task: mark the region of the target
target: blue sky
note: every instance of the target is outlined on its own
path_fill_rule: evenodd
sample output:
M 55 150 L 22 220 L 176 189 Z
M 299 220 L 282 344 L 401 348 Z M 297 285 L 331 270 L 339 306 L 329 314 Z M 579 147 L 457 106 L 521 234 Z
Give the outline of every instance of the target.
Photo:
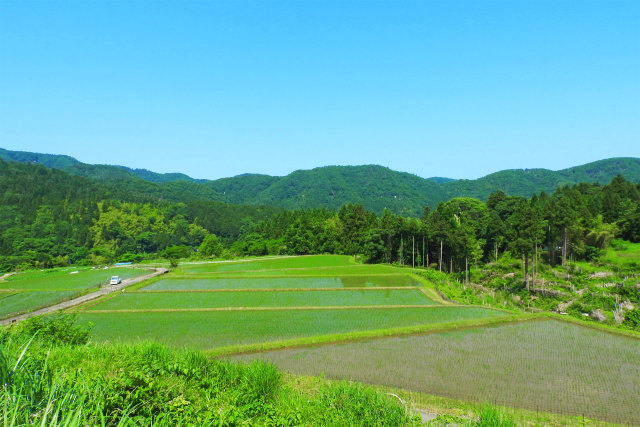
M 476 178 L 501 169 L 542 167 L 556 170 L 614 156 L 640 157 L 640 1 L 373 1 L 72 1 L 0 1 L 0 148 L 71 155 L 86 163 L 118 164 L 164 172 L 183 172 L 197 178 L 214 179 L 248 172 L 283 175 L 295 170 L 328 165 L 379 164 L 425 177 Z

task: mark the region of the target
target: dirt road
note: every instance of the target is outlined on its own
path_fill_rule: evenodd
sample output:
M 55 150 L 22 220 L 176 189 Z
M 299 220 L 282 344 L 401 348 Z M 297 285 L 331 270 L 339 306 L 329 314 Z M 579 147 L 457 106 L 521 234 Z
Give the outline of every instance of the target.
M 130 279 L 124 280 L 118 285 L 106 285 L 98 290 L 73 299 L 17 316 L 5 319 L 0 321 L 0 325 L 6 325 L 24 320 L 38 315 L 49 314 L 60 310 L 64 310 L 72 307 L 80 305 L 92 300 L 114 292 L 122 290 L 126 287 L 168 272 L 169 270 L 165 268 L 155 268 L 155 272 L 142 276 Z

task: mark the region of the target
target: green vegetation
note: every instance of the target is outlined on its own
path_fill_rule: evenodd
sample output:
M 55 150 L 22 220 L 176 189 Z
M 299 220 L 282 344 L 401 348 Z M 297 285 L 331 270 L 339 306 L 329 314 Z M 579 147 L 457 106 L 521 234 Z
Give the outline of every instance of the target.
M 181 271 L 185 273 L 196 273 L 200 272 L 217 273 L 256 271 L 291 269 L 314 269 L 318 267 L 326 268 L 331 267 L 350 266 L 354 264 L 352 259 L 348 256 L 336 255 L 323 255 L 325 256 L 283 257 L 278 257 L 254 260 L 229 262 L 222 262 L 190 264 L 181 265 Z
M 542 169 L 508 170 L 497 172 L 475 180 L 454 180 L 446 178 L 424 178 L 375 165 L 359 166 L 332 166 L 296 171 L 284 177 L 249 174 L 212 181 L 194 180 L 183 174 L 159 174 L 141 169 L 131 169 L 119 166 L 89 165 L 81 163 L 71 157 L 11 151 L 0 149 L 0 160 L 37 163 L 81 176 L 135 189 L 139 192 L 172 201 L 183 201 L 208 199 L 226 203 L 277 206 L 289 209 L 301 209 L 316 208 L 338 209 L 346 203 L 361 203 L 368 209 L 380 214 L 386 209 L 402 215 L 419 216 L 425 206 L 435 207 L 440 203 L 456 197 L 466 196 L 484 200 L 492 193 L 501 190 L 511 195 L 526 197 L 542 191 L 550 193 L 563 186 L 581 183 L 594 183 L 605 184 L 618 174 L 635 182 L 640 180 L 640 160 L 635 158 L 612 158 L 558 171 Z
M 640 384 L 636 380 L 639 366 L 637 356 L 640 352 L 640 339 L 625 338 L 557 321 L 530 321 L 522 323 L 479 329 L 470 329 L 419 336 L 390 338 L 310 348 L 286 350 L 242 356 L 241 360 L 261 359 L 270 361 L 281 368 L 298 374 L 325 375 L 331 378 L 353 380 L 414 390 L 430 394 L 524 408 L 582 416 L 620 423 L 633 423 L 640 419 L 640 408 L 637 404 L 637 396 L 640 392 Z
M 385 425 L 394 426 L 417 425 L 418 421 L 408 410 L 393 399 L 366 386 L 341 383 L 322 383 L 311 393 L 303 391 L 284 381 L 281 374 L 272 366 L 261 362 L 244 365 L 209 359 L 197 352 L 170 350 L 157 344 L 145 343 L 134 345 L 87 345 L 88 332 L 73 325 L 72 321 L 60 317 L 49 320 L 33 319 L 22 325 L 0 331 L 0 416 L 5 426 L 18 425 L 81 426 L 86 425 L 124 426 L 145 425 L 261 425 L 270 426 L 307 425 Z
M 21 313 L 34 310 L 42 307 L 49 306 L 62 301 L 70 299 L 79 294 L 77 291 L 61 291 L 53 292 L 31 291 L 29 292 L 6 293 L 8 294 L 0 293 L 0 319 L 12 316 Z
M 637 272 L 640 267 L 640 243 L 632 243 L 621 240 L 614 240 L 604 253 L 598 260 L 601 264 L 614 266 L 619 271 Z
M 172 278 L 158 280 L 143 288 L 144 291 L 169 290 L 205 290 L 228 289 L 301 289 L 324 288 L 353 288 L 376 287 L 404 287 L 415 286 L 419 284 L 416 280 L 406 275 L 368 276 L 351 276 L 347 275 L 338 277 L 325 276 L 283 277 L 252 277 L 248 274 L 247 277 L 217 278 L 208 279 L 194 278 L 186 278 L 182 279 Z
M 310 336 L 370 330 L 498 316 L 506 314 L 497 311 L 473 307 L 435 307 L 429 308 L 325 309 L 297 310 L 204 311 L 181 311 L 92 313 L 86 310 L 78 316 L 82 323 L 94 324 L 93 337 L 98 342 L 128 342 L 152 339 L 172 346 L 205 349 L 234 345 L 274 341 Z
M 232 271 L 212 272 L 202 267 L 195 267 L 191 270 L 185 271 L 181 268 L 174 270 L 180 275 L 185 274 L 184 277 L 203 278 L 207 277 L 211 278 L 226 277 L 258 277 L 262 278 L 271 276 L 276 277 L 284 277 L 291 276 L 295 277 L 338 276 L 342 277 L 355 276 L 367 276 L 365 275 L 378 276 L 384 275 L 393 276 L 397 276 L 401 275 L 406 277 L 406 272 L 400 271 L 389 265 L 379 264 L 356 264 L 354 265 L 334 266 L 307 268 L 283 269 L 271 269 L 251 271 L 242 271 L 238 274 Z
M 124 279 L 137 277 L 149 273 L 149 270 L 134 268 L 83 269 L 63 268 L 39 270 L 22 272 L 8 277 L 0 282 L 0 290 L 5 291 L 0 294 L 0 319 L 6 318 L 52 305 L 78 296 L 102 285 L 108 284 L 111 276 L 117 275 Z
M 418 290 L 370 290 L 354 291 L 290 291 L 254 292 L 176 293 L 131 293 L 121 294 L 104 302 L 92 306 L 87 310 L 155 310 L 193 308 L 250 307 L 303 307 L 344 306 L 403 305 L 421 305 L 436 304 Z
M 111 276 L 120 276 L 123 280 L 148 274 L 151 271 L 138 268 L 116 267 L 112 267 L 107 269 L 102 268 L 96 269 L 89 269 L 85 268 L 79 269 L 70 268 L 58 269 L 51 269 L 40 271 L 31 271 L 20 273 L 10 276 L 4 281 L 0 281 L 0 289 L 31 290 L 47 291 L 78 290 L 92 288 L 108 284 Z
M 71 322 L 36 320 L 0 333 L 3 419 L 36 424 L 196 424 L 207 423 L 283 425 L 303 423 L 311 413 L 320 423 L 351 425 L 359 418 L 378 421 L 398 408 L 368 388 L 316 389 L 313 395 L 336 400 L 353 415 L 333 414 L 326 405 L 306 412 L 313 399 L 278 401 L 286 385 L 272 367 L 245 368 L 223 362 L 199 371 L 187 361 L 199 357 L 140 342 L 151 339 L 176 347 L 204 349 L 210 357 L 284 349 L 282 362 L 340 378 L 353 378 L 466 400 L 477 399 L 473 413 L 443 415 L 432 423 L 511 425 L 512 420 L 495 407 L 477 408 L 477 400 L 625 423 L 640 419 L 627 396 L 638 396 L 637 332 L 640 325 L 640 184 L 615 175 L 623 168 L 631 180 L 638 180 L 639 159 L 613 159 L 554 173 L 545 170 L 505 171 L 474 181 L 426 180 L 375 166 L 318 168 L 281 177 L 249 175 L 212 182 L 197 181 L 180 174 L 161 174 L 112 166 L 83 165 L 71 158 L 0 151 L 0 157 L 60 167 L 74 175 L 32 164 L 0 163 L 0 270 L 19 273 L 0 279 L 0 318 L 89 292 L 115 275 L 127 278 L 145 271 L 119 268 L 90 270 L 82 265 L 104 265 L 119 261 L 150 263 L 163 256 L 175 269 L 169 274 L 79 307 L 81 325 L 95 324 L 91 346 Z M 267 399 L 256 404 L 246 378 L 264 376 L 269 384 L 279 382 Z M 194 381 L 212 374 L 222 384 L 204 391 Z M 228 201 L 303 209 L 227 205 Z M 74 335 L 82 336 L 72 349 L 65 344 Z M 169 390 L 170 401 L 162 400 L 159 389 Z M 44 345 L 41 336 L 60 338 Z M 404 411 L 392 419 L 408 422 Z M 176 364 L 191 373 L 169 369 Z M 115 396 L 99 402 L 93 396 Z M 139 360 L 154 360 L 141 368 Z M 473 195 L 486 201 L 455 195 Z
M 281 210 L 277 208 L 232 205 L 209 200 L 207 193 L 183 198 L 182 181 L 167 183 L 171 188 L 163 189 L 161 185 L 140 179 L 96 180 L 70 175 L 64 172 L 34 164 L 8 163 L 0 161 L 0 271 L 22 270 L 32 268 L 46 268 L 71 264 L 92 265 L 116 262 L 141 261 L 172 245 L 187 245 L 192 248 L 198 247 L 207 235 L 214 233 L 226 242 L 236 240 L 246 227 Z

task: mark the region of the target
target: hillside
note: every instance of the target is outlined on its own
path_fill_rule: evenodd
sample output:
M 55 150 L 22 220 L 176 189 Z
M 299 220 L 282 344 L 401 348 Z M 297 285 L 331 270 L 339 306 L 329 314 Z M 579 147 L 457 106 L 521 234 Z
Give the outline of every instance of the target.
M 286 176 L 280 177 L 257 174 L 246 174 L 209 181 L 193 179 L 181 173 L 160 174 L 143 169 L 132 169 L 120 166 L 84 164 L 69 156 L 20 152 L 0 149 L 0 157 L 6 161 L 37 163 L 52 168 L 60 169 L 72 174 L 100 180 L 107 183 L 115 184 L 141 196 L 150 196 L 172 201 L 211 200 L 228 203 L 251 205 L 268 205 L 292 209 L 323 207 L 335 210 L 347 202 L 362 203 L 367 209 L 380 213 L 385 209 L 404 215 L 419 216 L 425 206 L 435 207 L 439 203 L 455 197 L 471 197 L 484 200 L 492 193 L 500 190 L 509 195 L 529 197 L 533 194 L 543 191 L 551 193 L 559 187 L 583 182 L 605 184 L 618 174 L 633 182 L 640 181 L 640 158 L 611 158 L 557 171 L 545 169 L 516 169 L 500 171 L 475 180 L 455 180 L 440 177 L 426 178 L 376 165 L 350 166 L 329 166 L 306 170 L 297 170 Z

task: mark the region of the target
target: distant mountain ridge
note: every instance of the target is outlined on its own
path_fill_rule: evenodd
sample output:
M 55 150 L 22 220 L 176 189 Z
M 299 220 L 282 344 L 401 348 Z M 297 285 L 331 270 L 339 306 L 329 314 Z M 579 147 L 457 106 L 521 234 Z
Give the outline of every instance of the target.
M 60 169 L 72 174 L 114 183 L 120 182 L 142 194 L 148 194 L 174 201 L 199 200 L 212 200 L 234 204 L 267 205 L 291 209 L 324 207 L 335 210 L 347 202 L 363 204 L 366 208 L 380 213 L 385 209 L 404 215 L 419 216 L 425 206 L 435 207 L 439 203 L 455 197 L 472 197 L 484 200 L 493 192 L 500 190 L 510 195 L 529 197 L 533 194 L 543 191 L 551 193 L 560 186 L 584 182 L 605 184 L 618 174 L 633 182 L 640 182 L 640 159 L 631 157 L 606 159 L 557 171 L 545 169 L 514 169 L 500 171 L 475 180 L 455 180 L 437 177 L 425 179 L 409 173 L 394 171 L 386 167 L 375 165 L 351 166 L 328 166 L 305 170 L 298 170 L 282 177 L 257 174 L 244 174 L 233 177 L 214 180 L 197 180 L 180 173 L 161 174 L 143 169 L 135 169 L 119 166 L 84 164 L 69 156 L 32 153 L 0 149 L 0 158 L 6 161 L 38 163 L 51 168 Z

